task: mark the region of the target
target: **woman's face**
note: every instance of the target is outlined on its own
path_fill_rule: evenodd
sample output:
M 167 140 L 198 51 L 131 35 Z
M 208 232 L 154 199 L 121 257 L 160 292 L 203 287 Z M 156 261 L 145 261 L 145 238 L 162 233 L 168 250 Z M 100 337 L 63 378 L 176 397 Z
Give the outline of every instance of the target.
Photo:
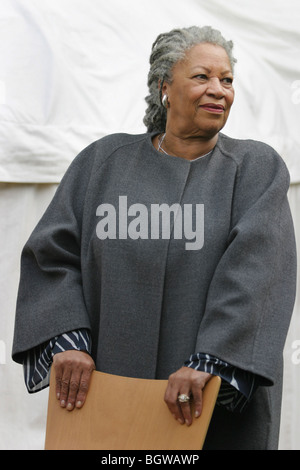
M 230 62 L 225 49 L 219 46 L 207 43 L 202 43 L 195 46 L 188 51 L 185 58 L 174 66 L 172 84 L 165 82 L 162 89 L 163 96 L 166 92 L 168 97 L 167 122 L 166 129 L 180 137 L 197 136 L 205 138 L 212 138 L 223 128 L 226 122 L 234 99 L 233 76 Z

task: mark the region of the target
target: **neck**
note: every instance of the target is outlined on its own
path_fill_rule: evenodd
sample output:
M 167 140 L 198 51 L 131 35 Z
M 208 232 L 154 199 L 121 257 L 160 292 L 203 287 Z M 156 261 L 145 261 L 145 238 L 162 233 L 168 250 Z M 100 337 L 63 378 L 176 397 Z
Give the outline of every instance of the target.
M 179 137 L 175 135 L 170 131 L 166 130 L 165 136 L 163 140 L 162 147 L 163 150 L 170 155 L 184 158 L 188 160 L 193 160 L 209 153 L 215 146 L 217 142 L 218 138 L 218 134 L 213 136 L 212 138 L 204 138 L 191 136 L 185 137 Z M 161 137 L 162 136 L 158 136 L 157 143 Z

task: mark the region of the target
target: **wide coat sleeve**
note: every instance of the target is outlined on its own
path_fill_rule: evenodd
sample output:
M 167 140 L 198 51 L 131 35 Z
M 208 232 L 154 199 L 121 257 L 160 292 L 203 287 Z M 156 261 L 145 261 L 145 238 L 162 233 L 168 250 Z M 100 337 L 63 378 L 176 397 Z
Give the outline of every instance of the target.
M 281 157 L 271 147 L 258 143 L 251 143 L 243 152 L 243 158 L 236 158 L 237 170 L 232 206 L 232 221 L 226 249 L 215 270 L 209 289 L 204 317 L 198 334 L 196 350 L 211 354 L 241 369 L 260 375 L 269 386 L 275 382 L 282 359 L 283 350 L 293 309 L 296 287 L 296 251 L 293 225 L 287 195 L 289 184 L 289 174 Z
M 82 290 L 81 266 L 81 248 L 82 216 L 85 196 L 95 156 L 93 144 L 78 155 L 71 164 L 60 184 L 48 208 L 23 248 L 21 257 L 20 278 L 16 309 L 15 325 L 12 357 L 16 362 L 23 363 L 25 352 L 67 331 L 83 328 L 90 329 L 90 321 L 87 313 Z

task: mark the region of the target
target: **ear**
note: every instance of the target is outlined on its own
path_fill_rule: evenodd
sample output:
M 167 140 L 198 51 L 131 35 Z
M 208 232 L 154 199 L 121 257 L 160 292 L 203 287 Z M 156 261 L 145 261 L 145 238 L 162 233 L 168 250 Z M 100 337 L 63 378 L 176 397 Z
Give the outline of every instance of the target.
M 162 95 L 163 96 L 164 94 L 168 94 L 169 83 L 165 80 L 161 80 L 161 78 L 158 82 L 158 88 Z
M 161 86 L 162 97 L 164 94 L 168 94 L 169 86 L 168 82 L 164 81 L 162 87 Z

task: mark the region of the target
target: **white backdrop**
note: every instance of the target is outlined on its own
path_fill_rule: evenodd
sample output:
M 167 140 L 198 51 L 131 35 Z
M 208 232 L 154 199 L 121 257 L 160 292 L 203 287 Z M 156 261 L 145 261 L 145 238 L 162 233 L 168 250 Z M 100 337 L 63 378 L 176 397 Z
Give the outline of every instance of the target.
M 227 3 L 221 0 L 48 0 L 1 0 L 0 5 L 0 284 L 1 303 L 0 344 L 0 449 L 43 449 L 48 390 L 32 395 L 26 392 L 22 375 L 22 368 L 11 361 L 11 352 L 15 305 L 19 274 L 20 251 L 28 236 L 49 202 L 66 168 L 80 150 L 94 140 L 113 132 L 141 133 L 145 131 L 142 121 L 144 114 L 149 55 L 152 43 L 158 34 L 176 27 L 208 24 L 220 29 L 226 38 L 234 40 L 237 62 L 235 82 L 236 100 L 224 132 L 233 137 L 252 138 L 271 144 L 283 157 L 289 168 L 292 182 L 290 198 L 295 223 L 297 239 L 300 245 L 300 132 L 300 5 L 298 0 L 232 0 Z M 285 375 L 280 449 L 300 449 L 300 410 L 297 404 L 300 388 L 300 322 L 299 296 L 285 350 Z

